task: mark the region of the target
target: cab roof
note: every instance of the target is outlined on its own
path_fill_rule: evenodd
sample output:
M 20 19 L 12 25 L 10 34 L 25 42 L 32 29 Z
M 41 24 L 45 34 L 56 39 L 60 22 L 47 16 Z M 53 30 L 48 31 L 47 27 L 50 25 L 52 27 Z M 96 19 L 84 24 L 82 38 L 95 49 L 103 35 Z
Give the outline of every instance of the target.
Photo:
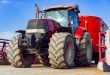
M 63 9 L 63 8 L 67 9 L 76 8 L 76 6 L 70 5 L 60 5 L 56 6 L 52 6 L 45 8 L 44 12 L 45 11 L 57 9 Z

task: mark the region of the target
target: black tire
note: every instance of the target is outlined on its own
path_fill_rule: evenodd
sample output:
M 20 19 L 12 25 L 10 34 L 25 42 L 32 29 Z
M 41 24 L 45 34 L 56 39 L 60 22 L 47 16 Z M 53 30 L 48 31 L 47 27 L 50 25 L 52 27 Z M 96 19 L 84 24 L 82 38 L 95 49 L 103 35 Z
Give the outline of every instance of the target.
M 51 67 L 56 68 L 62 69 L 65 68 L 70 68 L 74 67 L 74 59 L 75 51 L 74 38 L 70 35 L 72 34 L 66 33 L 55 33 L 50 40 L 49 48 L 48 52 L 49 50 L 49 56 Z
M 11 64 L 11 65 L 15 67 L 22 68 L 31 67 L 32 62 L 33 63 L 35 56 L 36 55 L 31 55 L 27 54 L 29 55 L 23 54 L 22 50 L 19 49 L 18 44 L 18 37 L 19 36 L 15 37 L 10 41 L 7 51 L 7 56 L 8 60 Z
M 79 51 L 76 52 L 75 61 L 76 66 L 90 66 L 91 65 L 92 55 L 92 45 L 89 33 L 87 32 L 86 31 L 83 35 L 82 39 L 80 40 Z
M 93 55 L 93 59 L 95 62 L 95 64 L 98 64 L 99 60 L 99 53 L 98 52 L 94 52 Z

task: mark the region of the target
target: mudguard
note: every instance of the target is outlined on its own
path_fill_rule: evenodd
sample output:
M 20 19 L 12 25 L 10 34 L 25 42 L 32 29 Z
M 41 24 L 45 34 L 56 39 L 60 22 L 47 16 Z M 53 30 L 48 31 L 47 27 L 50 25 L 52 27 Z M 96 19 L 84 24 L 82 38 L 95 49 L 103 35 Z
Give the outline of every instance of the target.
M 80 26 L 76 29 L 75 33 L 75 37 L 80 39 L 82 36 L 85 31 L 86 33 L 86 29 L 84 27 L 80 27 Z

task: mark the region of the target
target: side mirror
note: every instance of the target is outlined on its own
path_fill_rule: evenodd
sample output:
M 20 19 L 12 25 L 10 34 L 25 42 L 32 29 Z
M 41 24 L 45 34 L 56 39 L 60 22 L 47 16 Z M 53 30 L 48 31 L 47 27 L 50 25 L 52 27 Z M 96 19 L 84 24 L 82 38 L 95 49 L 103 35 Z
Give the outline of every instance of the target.
M 79 6 L 77 5 L 75 5 L 74 12 L 76 13 L 80 13 Z
M 76 13 L 80 13 L 80 10 L 78 9 L 74 9 L 75 14 Z

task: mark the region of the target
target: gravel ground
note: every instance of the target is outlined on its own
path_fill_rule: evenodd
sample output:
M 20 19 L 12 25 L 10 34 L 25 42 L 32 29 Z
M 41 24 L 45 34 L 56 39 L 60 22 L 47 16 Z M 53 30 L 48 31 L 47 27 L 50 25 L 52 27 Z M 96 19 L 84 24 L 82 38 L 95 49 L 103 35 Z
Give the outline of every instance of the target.
M 34 65 L 30 68 L 15 68 L 9 65 L 5 66 L 7 65 L 0 65 L 0 75 L 110 75 L 110 72 L 104 72 L 100 71 L 95 67 L 97 66 L 85 67 L 79 67 L 72 69 L 54 69 L 49 67 L 45 67 L 41 65 Z

